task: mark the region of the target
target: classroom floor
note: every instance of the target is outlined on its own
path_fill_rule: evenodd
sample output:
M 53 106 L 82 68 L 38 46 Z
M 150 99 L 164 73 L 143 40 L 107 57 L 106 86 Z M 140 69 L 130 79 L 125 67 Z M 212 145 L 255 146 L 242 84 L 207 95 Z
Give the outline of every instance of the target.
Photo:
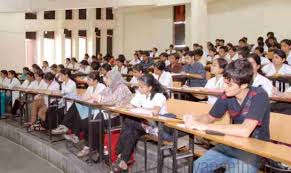
M 33 153 L 18 145 L 12 142 L 5 138 L 1 137 L 0 138 L 0 172 L 11 173 L 30 173 L 39 172 L 40 169 L 42 173 L 60 173 L 63 171 L 61 171 L 48 162 Z

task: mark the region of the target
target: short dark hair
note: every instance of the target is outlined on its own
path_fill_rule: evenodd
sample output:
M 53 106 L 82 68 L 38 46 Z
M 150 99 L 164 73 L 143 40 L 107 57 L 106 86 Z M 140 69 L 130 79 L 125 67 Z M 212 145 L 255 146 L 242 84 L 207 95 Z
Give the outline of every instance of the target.
M 23 67 L 23 71 L 25 71 L 29 72 L 30 71 L 28 67 Z
M 158 68 L 157 69 L 162 71 L 165 70 L 166 65 L 165 64 L 165 63 L 161 61 L 157 61 L 159 62 L 155 63 L 154 67 Z
M 45 74 L 43 78 L 46 80 L 52 81 L 52 79 L 53 81 L 55 76 L 50 72 L 49 72 Z
M 170 55 L 168 53 L 164 52 L 163 52 L 158 56 L 168 57 Z
M 58 68 L 62 69 L 65 68 L 63 64 L 59 64 L 58 67 Z
M 34 73 L 30 71 L 28 71 L 27 75 L 33 78 L 34 80 Z
M 66 58 L 66 62 L 67 61 L 71 62 L 71 59 L 70 58 Z
M 269 35 L 274 37 L 274 32 L 268 32 L 267 35 L 268 37 Z
M 51 69 L 56 69 L 57 67 L 57 65 L 56 64 L 52 64 L 51 67 Z
M 100 67 L 107 71 L 110 71 L 112 68 L 110 64 L 106 63 L 104 64 Z
M 227 66 L 224 72 L 223 77 L 228 80 L 234 80 L 232 81 L 240 86 L 243 84 L 248 84 L 250 88 L 251 84 L 252 86 L 253 78 L 253 68 L 250 62 L 246 59 L 240 59 L 233 61 L 227 65 Z
M 67 68 L 63 68 L 65 69 L 62 69 L 61 68 L 60 73 L 64 75 L 68 75 L 68 77 L 71 77 L 71 70 Z
M 185 54 L 187 57 L 187 55 L 191 57 L 194 57 L 195 55 L 194 51 L 190 51 Z
M 225 58 L 216 58 L 218 59 L 214 59 L 217 61 L 220 68 L 225 70 L 225 69 L 228 64 L 228 63 Z
M 171 48 L 174 48 L 174 45 L 172 44 L 171 43 L 169 47 Z
M 37 75 L 42 78 L 43 78 L 44 74 L 42 70 L 38 70 L 34 73 Z
M 7 70 L 1 70 L 1 74 L 2 72 L 6 77 L 8 74 Z
M 83 65 L 84 65 L 88 66 L 89 64 L 87 60 L 82 60 L 80 64 Z
M 248 42 L 243 38 L 239 40 L 239 42 L 243 42 L 245 44 Z
M 99 62 L 93 61 L 91 64 L 91 68 L 94 70 L 98 70 L 100 67 L 101 66 Z
M 236 52 L 237 50 L 238 49 L 234 46 L 232 46 L 228 49 L 233 51 Z
M 101 82 L 101 80 L 100 76 L 98 72 L 92 72 L 88 75 L 88 79 L 89 78 L 93 80 L 98 80 L 96 81 Z
M 126 62 L 124 61 L 126 60 L 124 55 L 123 54 L 119 54 L 121 55 L 118 55 L 117 61 L 121 62 L 122 63 Z
M 203 50 L 199 48 L 199 49 L 194 50 L 194 56 L 203 56 Z
M 149 52 L 147 51 L 141 51 L 141 55 L 149 56 Z
M 145 71 L 142 64 L 136 64 L 131 68 L 134 70 L 144 73 Z
M 48 65 L 48 61 L 43 61 L 43 65 L 44 64 Z
M 281 44 L 284 43 L 288 45 L 289 46 L 291 46 L 291 40 L 289 39 L 283 39 L 281 42 Z
M 226 52 L 228 52 L 228 48 L 226 46 L 222 46 L 218 49 L 222 49 Z
M 264 48 L 260 46 L 258 46 L 254 49 L 260 52 L 262 55 L 264 52 Z
M 71 61 L 73 61 L 77 63 L 78 63 L 77 59 L 75 58 L 71 58 Z
M 225 40 L 224 39 L 220 39 L 219 41 L 225 43 Z
M 156 51 L 158 51 L 158 49 L 156 47 L 152 48 Z
M 169 56 L 174 56 L 176 60 L 180 59 L 180 55 L 177 53 L 173 53 Z
M 216 54 L 217 51 L 215 47 L 211 47 L 210 46 L 209 51 L 215 52 Z

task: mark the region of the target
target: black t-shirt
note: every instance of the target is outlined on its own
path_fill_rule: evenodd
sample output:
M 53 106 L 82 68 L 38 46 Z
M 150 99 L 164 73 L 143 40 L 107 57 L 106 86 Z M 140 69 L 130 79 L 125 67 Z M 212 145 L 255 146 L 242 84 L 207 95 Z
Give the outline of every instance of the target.
M 270 113 L 270 105 L 268 95 L 262 88 L 258 87 L 251 87 L 246 97 L 241 105 L 240 105 L 235 97 L 227 97 L 226 95 L 222 95 L 216 102 L 212 108 L 209 114 L 216 118 L 220 118 L 228 111 L 233 124 L 242 124 L 245 119 L 252 119 L 258 121 L 257 125 L 253 132 L 251 133 L 250 137 L 266 141 L 269 141 L 270 137 L 269 129 Z M 231 147 L 220 144 L 217 144 L 213 149 L 231 157 L 233 157 L 258 167 L 261 165 L 262 158 L 259 156 Z

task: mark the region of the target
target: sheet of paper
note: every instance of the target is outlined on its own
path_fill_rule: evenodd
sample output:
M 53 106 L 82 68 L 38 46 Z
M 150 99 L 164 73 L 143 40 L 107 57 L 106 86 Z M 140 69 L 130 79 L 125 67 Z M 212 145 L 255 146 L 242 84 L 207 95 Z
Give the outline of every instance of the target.
M 140 108 L 136 108 L 128 110 L 133 113 L 145 115 L 150 116 L 152 116 L 152 111 L 146 109 Z

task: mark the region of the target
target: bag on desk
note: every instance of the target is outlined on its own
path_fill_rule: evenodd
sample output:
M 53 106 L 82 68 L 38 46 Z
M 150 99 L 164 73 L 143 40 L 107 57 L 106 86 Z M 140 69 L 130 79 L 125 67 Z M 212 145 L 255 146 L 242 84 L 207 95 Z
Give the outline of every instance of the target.
M 1 108 L 0 117 L 1 119 L 2 117 L 5 112 L 6 105 L 5 107 L 6 103 L 5 94 L 4 92 L 0 92 L 0 100 L 1 106 L 0 104 Z

